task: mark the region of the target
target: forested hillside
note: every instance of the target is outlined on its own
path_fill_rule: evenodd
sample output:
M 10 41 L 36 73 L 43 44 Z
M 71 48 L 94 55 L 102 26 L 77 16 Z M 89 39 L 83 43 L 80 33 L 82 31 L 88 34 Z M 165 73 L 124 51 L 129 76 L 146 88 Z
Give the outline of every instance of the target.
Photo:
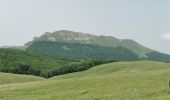
M 147 54 L 147 59 L 150 60 L 158 61 L 165 62 L 170 62 L 170 55 L 158 52 L 154 51 Z
M 13 49 L 0 49 L 0 72 L 14 73 L 17 74 L 26 74 L 39 76 L 47 78 L 59 75 L 63 75 L 63 74 L 75 72 L 82 71 L 86 70 L 93 67 L 97 65 L 106 63 L 113 62 L 113 60 L 87 60 L 69 59 L 59 58 L 49 57 L 44 55 L 38 54 L 32 54 L 24 51 Z
M 77 60 L 72 60 L 62 59 L 54 58 L 42 55 L 36 55 L 28 53 L 27 53 L 24 51 L 13 49 L 0 49 L 0 71 L 5 72 L 15 73 L 22 74 L 31 74 L 39 76 L 41 73 L 42 72 L 48 71 L 50 70 L 57 69 L 70 64 L 80 62 Z
M 135 41 L 130 39 L 119 39 L 111 36 L 107 36 L 103 35 L 99 36 L 86 33 L 77 32 L 65 30 L 60 30 L 62 31 L 57 31 L 50 33 L 52 32 L 47 32 L 41 36 L 40 37 L 36 37 L 31 41 L 27 43 L 26 42 L 26 47 L 27 47 L 34 42 L 39 41 L 49 41 L 58 42 L 75 43 L 88 44 L 97 45 L 105 47 L 124 47 L 130 50 L 140 57 L 140 58 L 145 57 L 146 57 L 146 53 L 148 53 L 152 51 L 154 51 L 141 45 Z
M 38 41 L 40 42 L 35 42 L 30 45 L 27 49 L 27 52 L 34 53 L 44 54 L 55 57 L 71 58 L 78 59 L 89 59 L 112 60 L 125 61 L 138 60 L 138 56 L 130 50 L 123 47 L 104 47 L 96 45 L 85 44 L 75 43 L 70 43 L 58 42 L 42 41 Z
M 10 49 L 0 49 L 0 65 L 1 69 L 3 67 L 15 67 L 19 65 L 29 65 L 33 68 L 41 70 L 48 70 L 60 67 L 64 65 L 70 64 L 70 63 L 74 62 L 74 60 L 70 60 L 54 59 L 54 58 L 42 55 L 35 55 L 28 53 L 25 52 L 20 50 Z

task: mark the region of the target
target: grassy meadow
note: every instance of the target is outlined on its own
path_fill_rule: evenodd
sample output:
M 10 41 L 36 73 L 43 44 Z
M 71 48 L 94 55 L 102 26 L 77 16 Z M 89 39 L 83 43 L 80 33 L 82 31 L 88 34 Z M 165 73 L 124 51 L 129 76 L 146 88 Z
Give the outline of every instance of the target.
M 0 85 L 3 86 L 1 85 L 14 84 L 21 83 L 30 82 L 41 81 L 45 79 L 43 78 L 34 76 L 30 75 L 31 76 L 25 75 L 14 74 L 6 73 L 0 73 Z
M 137 61 L 133 62 L 116 62 L 97 66 L 85 71 L 58 76 L 49 79 L 45 79 L 33 76 L 20 75 L 8 74 L 0 73 L 0 100 L 58 100 L 170 100 L 170 90 L 168 86 L 168 82 L 170 79 L 170 64 L 168 63 L 157 62 L 149 61 Z

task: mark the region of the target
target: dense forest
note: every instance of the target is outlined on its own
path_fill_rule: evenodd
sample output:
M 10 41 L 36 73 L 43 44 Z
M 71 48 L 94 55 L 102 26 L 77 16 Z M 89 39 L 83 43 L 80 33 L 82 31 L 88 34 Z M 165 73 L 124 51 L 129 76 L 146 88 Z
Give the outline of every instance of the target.
M 30 45 L 27 49 L 27 52 L 32 53 L 40 54 L 44 54 L 49 56 L 58 57 L 68 58 L 79 59 L 96 59 L 103 60 L 101 59 L 108 60 L 129 61 L 133 60 L 137 60 L 138 58 L 138 56 L 130 50 L 123 47 L 104 47 L 96 45 L 85 44 L 73 43 L 56 42 L 42 41 L 38 41 L 40 42 L 35 42 Z
M 147 59 L 150 60 L 158 61 L 165 62 L 170 62 L 170 55 L 161 53 L 154 51 L 155 52 L 151 52 L 147 54 Z

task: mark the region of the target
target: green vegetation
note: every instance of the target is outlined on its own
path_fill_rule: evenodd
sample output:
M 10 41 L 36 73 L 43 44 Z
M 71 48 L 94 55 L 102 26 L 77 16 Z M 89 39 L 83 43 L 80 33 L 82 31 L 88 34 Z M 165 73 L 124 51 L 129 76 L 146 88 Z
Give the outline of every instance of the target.
M 65 100 L 115 100 L 170 100 L 170 91 L 168 85 L 169 78 L 170 74 L 170 64 L 166 63 L 147 61 L 137 61 L 135 62 L 116 62 L 97 66 L 85 71 L 54 77 L 50 79 L 38 82 L 12 84 L 10 84 L 0 87 L 0 99 L 3 100 L 23 100 L 21 99 L 28 100 Z
M 40 74 L 41 77 L 49 78 L 55 76 L 61 75 L 69 73 L 78 72 L 84 71 L 96 66 L 102 64 L 111 63 L 109 62 L 114 62 L 116 61 L 108 60 L 109 61 L 105 60 L 89 60 L 91 61 L 86 60 L 88 61 L 83 61 L 79 63 L 71 64 L 64 67 L 62 67 L 58 69 L 53 70 L 45 72 Z
M 54 56 L 66 58 L 83 59 L 97 59 L 112 60 L 125 61 L 138 60 L 138 56 L 130 50 L 123 47 L 104 47 L 96 45 L 85 44 L 73 43 L 55 42 L 45 41 L 41 41 L 39 42 L 35 42 L 30 45 L 27 49 L 27 52 L 33 53 L 46 54 L 46 55 L 56 57 Z
M 166 62 L 170 62 L 170 55 L 165 54 L 157 52 L 151 52 L 147 54 L 147 56 L 148 58 L 146 59 L 150 60 L 159 61 Z
M 28 53 L 24 52 L 24 51 L 13 49 L 0 49 L 0 70 L 1 72 L 5 72 L 21 74 L 30 74 L 38 76 L 40 76 L 40 74 L 50 70 L 55 70 L 70 64 L 74 63 L 78 63 L 78 60 L 73 60 L 59 59 L 45 56 L 41 55 L 35 55 Z
M 14 74 L 6 73 L 0 73 L 0 87 L 1 85 L 14 84 L 21 83 L 30 82 L 43 81 L 46 79 L 38 77 L 30 75 L 31 76 L 25 75 Z
M 170 95 L 169 97 L 170 91 L 168 85 L 169 78 L 170 74 L 170 63 L 162 63 L 165 62 L 170 62 L 170 55 L 165 54 L 154 51 L 144 47 L 132 40 L 122 40 L 118 39 L 108 36 L 98 36 L 63 30 L 64 31 L 57 31 L 53 33 L 47 33 L 39 37 L 28 43 L 23 47 L 13 47 L 13 49 L 0 49 L 0 99 L 3 100 L 49 100 L 111 100 L 115 99 L 118 100 L 170 100 Z M 153 61 L 133 61 L 136 60 L 142 60 L 140 59 L 155 60 Z M 115 62 L 117 61 L 130 61 L 128 62 Z M 45 77 L 44 78 L 36 77 L 37 76 Z M 18 75 L 20 74 L 28 74 L 26 75 Z M 155 61 L 162 61 L 160 62 L 153 62 Z M 1 73 L 6 72 L 8 73 Z M 14 73 L 16 74 L 9 74 Z
M 124 47 L 132 51 L 137 55 L 140 57 L 146 57 L 146 53 L 148 53 L 152 51 L 154 51 L 143 46 L 132 40 L 128 39 L 119 39 L 109 36 L 98 36 L 84 33 L 78 32 L 69 31 L 65 30 L 60 30 L 62 31 L 57 31 L 52 33 L 48 32 L 47 32 L 43 35 L 39 37 L 34 38 L 34 40 L 29 42 L 29 43 L 26 44 L 26 47 L 33 43 L 33 42 L 38 41 L 52 41 L 59 42 L 74 43 L 89 44 L 102 46 L 107 47 Z
M 75 60 L 71 60 L 51 58 L 46 56 L 40 55 L 35 55 L 18 50 L 12 49 L 0 49 L 0 72 L 14 73 L 17 74 L 25 74 L 39 76 L 46 78 L 52 77 L 54 76 L 61 75 L 74 72 L 83 71 L 93 67 L 97 65 L 111 62 L 112 61 L 95 60 L 85 61 Z
M 63 65 L 66 65 L 76 61 L 72 60 L 60 59 L 54 59 L 54 58 L 41 55 L 35 55 L 28 53 L 25 52 L 20 50 L 10 49 L 0 49 L 0 68 L 5 67 L 18 67 L 19 64 L 24 64 L 29 65 L 33 68 L 41 70 L 49 70 L 60 67 Z
M 54 56 L 62 56 L 62 57 L 87 59 L 91 58 L 92 59 L 105 59 L 124 60 L 128 60 L 147 59 L 156 61 L 169 62 L 170 62 L 170 55 L 165 54 L 157 52 L 153 50 L 147 48 L 132 40 L 128 39 L 119 39 L 109 36 L 97 36 L 89 34 L 64 30 L 60 31 L 58 31 L 51 33 L 47 32 L 43 35 L 39 37 L 34 38 L 34 40 L 26 44 L 25 47 L 30 52 L 42 53 L 47 55 Z
M 122 47 L 104 47 L 96 45 L 87 44 L 73 43 L 56 42 L 46 41 L 37 41 L 39 42 L 34 42 L 28 47 L 26 51 L 30 53 L 42 54 L 54 57 L 68 58 L 73 59 L 99 59 L 110 60 L 125 61 L 129 61 L 143 59 L 151 60 L 156 61 L 166 62 L 170 62 L 170 55 L 161 53 L 154 51 L 150 52 L 146 54 L 146 57 L 141 58 L 134 53 L 130 50 L 126 48 Z

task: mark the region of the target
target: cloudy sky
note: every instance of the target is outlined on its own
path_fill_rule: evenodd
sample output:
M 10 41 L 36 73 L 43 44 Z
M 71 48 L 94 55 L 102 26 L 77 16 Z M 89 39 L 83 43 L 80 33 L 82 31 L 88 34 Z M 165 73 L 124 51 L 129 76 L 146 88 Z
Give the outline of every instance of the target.
M 170 54 L 170 0 L 0 0 L 0 46 L 7 45 L 22 45 L 28 41 L 32 40 L 33 37 L 42 35 L 45 32 L 52 32 L 58 30 L 69 30 L 90 33 L 99 35 L 103 34 L 106 35 L 110 35 L 119 38 L 126 38 L 133 39 L 138 42 L 147 47 L 163 52 Z

